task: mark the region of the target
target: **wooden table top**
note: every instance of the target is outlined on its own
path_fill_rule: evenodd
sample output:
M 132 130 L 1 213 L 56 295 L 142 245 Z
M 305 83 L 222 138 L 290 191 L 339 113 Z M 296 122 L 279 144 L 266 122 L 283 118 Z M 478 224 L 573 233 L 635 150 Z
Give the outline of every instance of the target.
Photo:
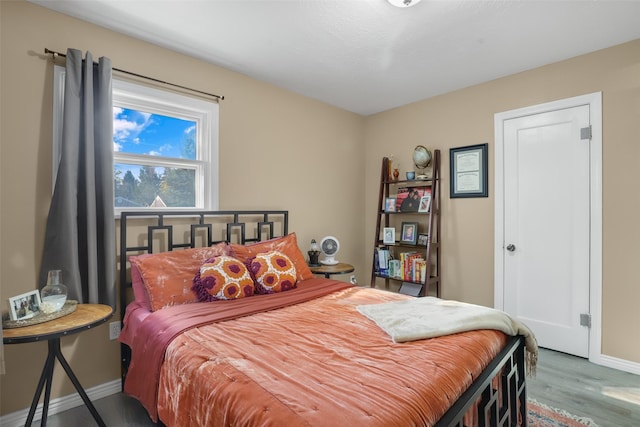
M 111 306 L 100 304 L 78 304 L 75 311 L 67 315 L 43 323 L 16 328 L 6 329 L 2 329 L 3 339 L 3 343 L 8 344 L 21 343 L 48 340 L 68 335 L 92 328 L 107 321 L 112 316 L 113 312 Z
M 319 266 L 311 266 L 309 267 L 312 272 L 316 274 L 344 274 L 349 273 L 354 271 L 354 266 L 350 264 L 344 263 L 340 263 L 333 265 L 325 265 L 323 264 Z

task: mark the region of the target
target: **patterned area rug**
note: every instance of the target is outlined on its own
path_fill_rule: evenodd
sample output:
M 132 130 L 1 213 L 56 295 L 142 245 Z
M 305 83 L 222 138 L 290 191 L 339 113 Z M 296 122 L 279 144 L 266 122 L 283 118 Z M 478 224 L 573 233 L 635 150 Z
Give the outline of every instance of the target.
M 534 400 L 535 399 L 528 399 L 528 427 L 582 427 L 586 426 L 591 427 L 599 427 L 596 423 L 590 419 L 585 417 L 574 416 L 563 410 L 550 407 Z

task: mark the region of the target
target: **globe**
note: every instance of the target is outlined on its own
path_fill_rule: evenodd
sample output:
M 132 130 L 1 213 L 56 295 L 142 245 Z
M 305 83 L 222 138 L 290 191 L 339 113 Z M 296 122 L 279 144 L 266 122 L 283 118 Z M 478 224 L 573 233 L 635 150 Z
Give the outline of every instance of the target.
M 419 145 L 415 147 L 412 157 L 414 164 L 421 172 L 417 177 L 419 179 L 426 179 L 427 177 L 423 172 L 424 169 L 430 165 L 432 158 L 432 152 L 422 145 Z

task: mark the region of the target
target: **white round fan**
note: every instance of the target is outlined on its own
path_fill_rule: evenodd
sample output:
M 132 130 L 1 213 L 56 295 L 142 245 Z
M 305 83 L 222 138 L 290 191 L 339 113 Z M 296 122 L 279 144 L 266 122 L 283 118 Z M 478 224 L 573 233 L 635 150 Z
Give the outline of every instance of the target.
M 339 250 L 340 246 L 339 241 L 335 237 L 331 236 L 326 236 L 321 240 L 320 247 L 322 252 L 325 258 L 319 262 L 322 264 L 329 265 L 335 265 L 339 263 L 335 260 L 335 256 Z

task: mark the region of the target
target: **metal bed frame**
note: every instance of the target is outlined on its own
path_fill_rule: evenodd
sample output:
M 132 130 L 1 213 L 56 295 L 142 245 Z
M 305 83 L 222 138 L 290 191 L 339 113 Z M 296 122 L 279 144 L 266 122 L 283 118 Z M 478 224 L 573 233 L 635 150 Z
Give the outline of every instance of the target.
M 245 244 L 288 235 L 288 211 L 249 211 L 171 211 L 151 212 L 147 211 L 123 212 L 120 218 L 120 315 L 123 320 L 131 284 L 127 274 L 129 254 L 153 253 L 156 246 L 162 251 L 171 251 L 175 249 L 208 246 L 224 241 Z M 510 337 L 507 344 L 472 384 L 436 424 L 436 427 L 466 427 L 462 420 L 469 410 L 475 411 L 479 426 L 495 427 L 527 425 L 526 410 L 525 345 L 523 336 Z M 131 358 L 131 350 L 127 345 L 121 344 L 122 381 L 123 385 Z M 145 230 L 138 233 L 139 244 L 130 245 L 128 232 L 133 226 Z M 275 224 L 280 226 L 277 233 Z M 219 239 L 213 237 L 217 232 Z M 189 219 L 197 220 L 189 223 Z
M 479 427 L 496 427 L 527 426 L 525 356 L 525 339 L 521 336 L 510 337 L 507 344 L 472 384 L 436 424 L 435 427 L 465 427 L 463 419 L 468 410 L 477 405 L 475 409 Z M 499 381 L 497 387 L 494 381 L 497 377 Z

